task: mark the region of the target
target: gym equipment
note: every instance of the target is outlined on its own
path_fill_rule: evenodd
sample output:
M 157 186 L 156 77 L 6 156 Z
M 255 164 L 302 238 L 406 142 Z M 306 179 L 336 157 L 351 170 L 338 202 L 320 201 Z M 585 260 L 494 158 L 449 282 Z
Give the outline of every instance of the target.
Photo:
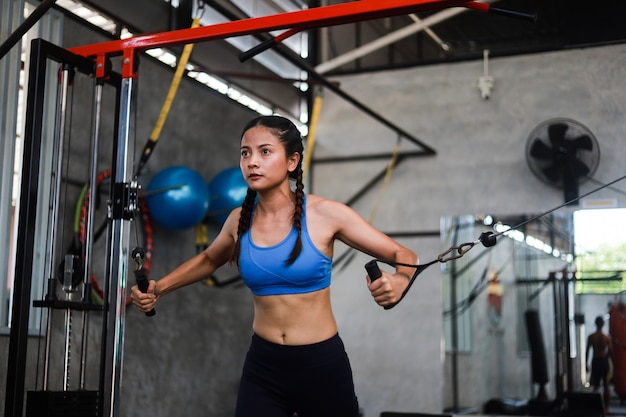
M 626 397 L 626 304 L 620 301 L 612 305 L 609 311 L 610 316 L 609 323 L 609 331 L 613 347 L 612 355 L 613 371 L 613 388 L 618 397 L 622 400 Z
M 536 397 L 529 401 L 529 410 L 532 415 L 541 415 L 549 410 L 550 404 L 546 393 L 545 386 L 548 381 L 548 373 L 545 349 L 541 330 L 541 326 L 539 318 L 539 314 L 537 310 L 527 310 L 525 313 L 527 332 L 531 353 L 532 379 L 535 384 L 538 384 L 539 388 Z M 535 410 L 539 414 L 532 414 Z
M 156 145 L 165 122 L 171 108 L 172 103 L 175 97 L 182 78 L 185 72 L 194 44 L 190 43 L 184 46 L 183 51 L 178 61 L 176 70 L 167 95 L 162 107 L 159 117 L 147 142 L 145 145 L 135 171 L 135 176 L 139 176 L 143 168 L 152 154 Z M 191 28 L 196 28 L 200 26 L 200 15 L 194 18 Z M 203 3 L 199 2 L 199 8 L 203 9 Z
M 386 309 L 390 309 L 399 303 L 407 293 L 420 273 L 428 267 L 438 262 L 443 263 L 463 257 L 466 253 L 479 243 L 488 248 L 495 245 L 498 237 L 508 232 L 519 229 L 521 227 L 573 203 L 625 179 L 625 175 L 602 185 L 586 193 L 535 216 L 507 229 L 497 233 L 489 232 L 484 232 L 474 241 L 452 246 L 443 253 L 439 254 L 437 258 L 427 263 L 419 265 L 407 264 L 381 259 L 376 259 L 373 261 L 385 263 L 391 266 L 405 266 L 415 268 L 415 272 L 410 279 L 409 284 L 403 293 L 401 297 L 395 304 L 385 307 Z
M 134 273 L 138 287 L 143 293 L 147 292 L 149 285 L 148 278 L 145 272 L 143 263 L 145 252 L 142 248 L 135 247 L 137 248 L 133 249 L 132 256 L 137 266 Z M 144 314 L 149 317 L 156 315 L 156 310 L 154 308 Z
M 307 183 L 306 182 L 307 177 L 310 169 L 311 160 L 315 145 L 317 126 L 322 103 L 322 99 L 320 95 L 316 95 L 313 102 L 313 106 L 311 120 L 310 124 L 309 131 L 307 138 L 303 161 L 303 182 Z
M 102 235 L 106 226 L 106 220 L 96 228 L 95 221 L 95 212 L 100 204 L 100 189 L 105 181 L 109 181 L 111 174 L 111 169 L 106 169 L 96 175 L 95 170 L 92 174 L 95 179 L 92 184 L 85 184 L 77 201 L 74 220 L 74 230 L 75 238 L 81 248 L 85 248 L 85 259 L 91 259 L 92 248 L 94 244 Z M 153 229 L 145 198 L 139 198 L 138 214 L 135 220 L 143 225 L 142 272 L 147 275 L 150 271 L 153 245 Z M 86 275 L 90 281 L 91 300 L 97 304 L 102 305 L 105 295 L 96 275 L 89 271 Z M 129 294 L 126 300 L 127 305 L 133 302 Z M 95 191 L 92 205 L 91 191 L 92 187 Z
M 601 394 L 598 392 L 567 392 L 565 396 L 567 403 L 567 410 L 565 415 L 568 417 L 605 417 L 604 404 Z
M 483 409 L 483 414 L 487 414 L 489 415 L 493 414 L 500 415 L 498 414 L 507 415 L 528 415 L 528 400 L 501 399 L 495 398 L 489 400 L 484 404 Z
M 239 167 L 232 167 L 224 170 L 217 174 L 209 183 L 209 191 L 211 196 L 208 216 L 210 220 L 220 225 L 224 223 L 231 211 L 236 208 L 242 205 L 247 193 L 248 187 Z
M 486 247 L 490 247 L 496 244 L 496 237 L 503 233 L 483 232 L 478 239 L 472 242 L 468 242 L 453 246 L 439 255 L 436 259 L 424 264 L 409 264 L 380 259 L 373 259 L 366 263 L 365 268 L 372 281 L 378 278 L 382 275 L 378 266 L 377 262 L 382 262 L 392 266 L 405 266 L 414 268 L 416 270 L 410 280 L 408 285 L 402 294 L 399 300 L 392 304 L 383 307 L 387 310 L 396 306 L 406 295 L 421 272 L 430 266 L 438 262 L 443 263 L 460 258 L 477 244 L 481 243 Z
M 152 178 L 146 190 L 146 200 L 153 221 L 168 229 L 181 230 L 194 226 L 204 218 L 209 208 L 210 193 L 206 183 L 199 173 L 190 168 L 181 166 L 172 166 L 161 171 Z

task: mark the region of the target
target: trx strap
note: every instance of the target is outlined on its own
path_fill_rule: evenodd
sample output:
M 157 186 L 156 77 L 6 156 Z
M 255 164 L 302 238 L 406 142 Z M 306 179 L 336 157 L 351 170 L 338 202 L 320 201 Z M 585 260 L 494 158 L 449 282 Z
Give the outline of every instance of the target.
M 183 49 L 181 56 L 178 62 L 175 74 L 170 85 L 170 88 L 162 107 L 159 117 L 143 150 L 135 172 L 135 176 L 139 176 L 143 168 L 147 162 L 153 150 L 156 145 L 165 122 L 171 108 L 172 103 L 179 86 L 193 48 L 194 44 L 186 44 Z M 200 15 L 193 20 L 191 28 L 197 28 L 200 24 Z
M 322 101 L 321 96 L 317 95 L 314 100 L 309 133 L 307 137 L 307 144 L 306 149 L 304 154 L 303 169 L 303 181 L 304 181 L 308 173 L 313 152 L 315 144 L 315 138 L 319 115 L 321 108 Z
M 391 178 L 392 173 L 398 158 L 400 150 L 400 138 L 399 136 L 394 148 L 393 153 L 386 170 L 385 176 L 383 180 L 383 184 L 379 192 L 378 198 L 376 202 L 368 220 L 369 223 L 372 224 L 377 213 L 380 204 L 383 198 L 388 184 Z

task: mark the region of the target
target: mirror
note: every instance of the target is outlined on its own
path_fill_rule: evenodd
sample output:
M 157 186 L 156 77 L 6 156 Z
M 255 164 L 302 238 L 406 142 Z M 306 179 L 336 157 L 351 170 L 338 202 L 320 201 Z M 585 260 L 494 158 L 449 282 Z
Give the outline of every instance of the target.
M 626 246 L 626 209 L 601 210 L 563 210 L 539 216 L 533 214 L 513 215 L 480 214 L 445 217 L 441 219 L 442 248 L 448 248 L 476 241 L 483 231 L 496 234 L 496 244 L 490 248 L 477 244 L 460 257 L 442 264 L 443 278 L 442 295 L 445 349 L 446 353 L 444 376 L 444 404 L 452 406 L 446 409 L 458 412 L 475 410 L 481 413 L 488 400 L 501 399 L 527 406 L 527 402 L 562 399 L 565 392 L 584 390 L 588 385 L 588 376 L 585 369 L 586 334 L 596 329 L 593 324 L 597 315 L 608 316 L 610 306 L 622 296 Z M 537 316 L 536 323 L 527 319 L 529 310 Z M 535 352 L 537 335 L 542 355 Z

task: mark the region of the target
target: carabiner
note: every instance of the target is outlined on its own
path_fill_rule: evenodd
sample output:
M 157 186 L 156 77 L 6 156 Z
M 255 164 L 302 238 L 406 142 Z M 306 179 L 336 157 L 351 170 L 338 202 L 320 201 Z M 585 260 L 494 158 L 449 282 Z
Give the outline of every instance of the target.
M 460 258 L 471 249 L 472 249 L 476 242 L 468 242 L 457 246 L 452 246 L 446 251 L 440 254 L 437 259 L 441 263 L 443 263 Z M 445 256 L 455 251 L 456 251 L 456 255 Z

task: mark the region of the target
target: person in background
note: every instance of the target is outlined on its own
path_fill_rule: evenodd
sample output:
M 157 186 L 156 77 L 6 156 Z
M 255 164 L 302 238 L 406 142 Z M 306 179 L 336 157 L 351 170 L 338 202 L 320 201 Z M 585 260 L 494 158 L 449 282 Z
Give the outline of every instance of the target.
M 303 145 L 300 133 L 292 122 L 282 116 L 261 116 L 251 121 L 244 127 L 241 139 L 240 169 L 248 185 L 247 197 L 241 207 L 232 211 L 214 241 L 203 252 L 188 260 L 158 281 L 150 281 L 147 292 L 143 293 L 134 285 L 131 296 L 134 304 L 142 312 L 150 311 L 161 297 L 177 289 L 202 280 L 226 263 L 237 265 L 243 280 L 252 293 L 254 308 L 251 342 L 243 367 L 236 408 L 236 417 L 358 417 L 359 411 L 350 364 L 331 308 L 330 285 L 334 242 L 338 240 L 357 250 L 376 258 L 409 265 L 417 264 L 417 255 L 375 228 L 353 209 L 339 202 L 304 193 L 302 165 Z M 394 273 L 383 271 L 381 277 L 373 281 L 367 275 L 365 282 L 375 302 L 382 306 L 389 306 L 399 301 L 413 273 L 413 267 L 397 266 Z
M 603 333 L 604 320 L 601 315 L 595 319 L 596 331 L 588 336 L 586 351 L 586 360 L 587 370 L 589 370 L 590 349 L 594 351 L 591 360 L 591 371 L 590 382 L 595 392 L 599 392 L 601 383 L 603 388 L 603 399 L 605 408 L 605 412 L 608 412 L 610 397 L 610 388 L 608 378 L 610 367 L 610 362 L 612 351 L 612 345 L 610 337 Z

